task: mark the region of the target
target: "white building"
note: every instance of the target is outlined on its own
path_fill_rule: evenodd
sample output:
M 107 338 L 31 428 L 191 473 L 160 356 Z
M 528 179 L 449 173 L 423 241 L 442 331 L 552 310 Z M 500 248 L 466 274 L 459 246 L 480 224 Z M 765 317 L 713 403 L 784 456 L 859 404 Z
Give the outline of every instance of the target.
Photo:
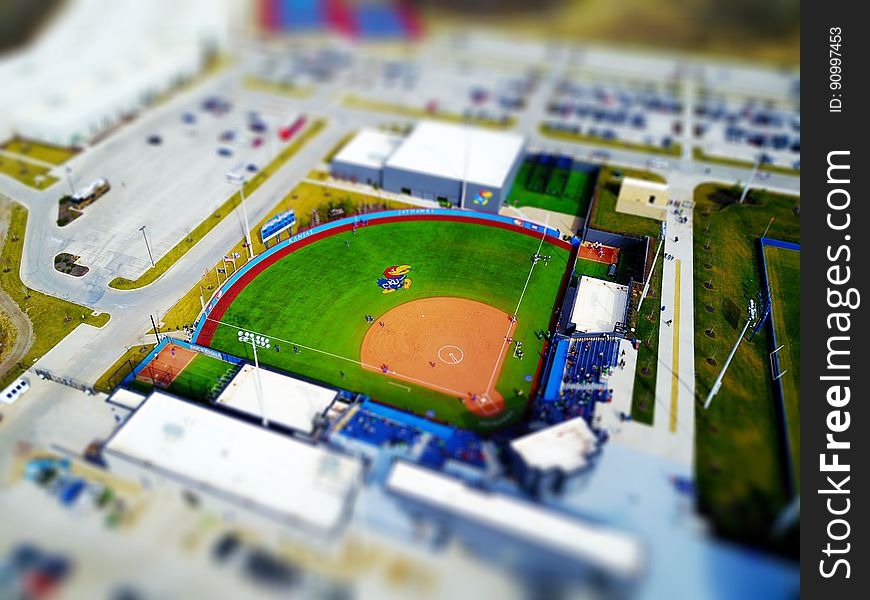
M 493 213 L 497 213 L 508 194 L 525 154 L 525 139 L 520 135 L 477 127 L 432 121 L 421 121 L 404 140 L 388 134 L 363 130 L 336 156 L 331 166 L 331 172 L 335 177 L 354 178 L 362 183 L 375 182 L 388 191 L 446 203 L 466 209 Z
M 207 54 L 226 46 L 233 10 L 232 1 L 193 0 L 181 3 L 170 0 L 153 0 L 146 2 L 114 3 L 101 0 L 80 0 L 66 3 L 34 44 L 15 54 L 5 56 L 0 65 L 0 140 L 14 135 L 64 146 L 84 143 L 144 107 L 157 96 L 171 89 L 181 80 L 196 75 L 202 68 Z
M 256 376 L 257 370 L 253 365 L 245 365 L 216 399 L 215 403 L 260 419 L 264 410 L 268 421 L 305 433 L 313 432 L 316 417 L 323 414 L 337 396 L 336 390 L 263 369 L 259 369 L 259 383 Z M 262 392 L 262 410 L 258 392 L 258 382 Z
M 402 143 L 404 138 L 398 135 L 384 132 L 373 129 L 366 128 L 361 130 L 346 144 L 342 148 L 333 159 L 330 166 L 331 174 L 335 177 L 374 186 L 382 186 L 382 172 L 385 163 L 388 159 Z
M 361 477 L 362 464 L 356 459 L 279 434 L 205 407 L 156 391 L 127 419 L 104 445 L 103 454 L 110 471 L 137 482 L 146 489 L 171 488 L 196 496 L 205 507 L 217 511 L 228 520 L 247 519 L 289 531 L 325 536 L 335 531 L 342 523 Z

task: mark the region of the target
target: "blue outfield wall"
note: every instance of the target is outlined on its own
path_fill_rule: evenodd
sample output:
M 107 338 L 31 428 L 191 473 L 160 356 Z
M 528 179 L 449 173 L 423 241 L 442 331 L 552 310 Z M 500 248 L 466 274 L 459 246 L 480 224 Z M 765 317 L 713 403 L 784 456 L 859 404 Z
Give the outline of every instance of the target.
M 792 450 L 787 423 L 787 412 L 781 378 L 774 380 L 774 390 L 778 400 L 776 404 L 776 411 L 778 419 L 778 428 L 781 440 L 781 445 L 784 454 L 783 458 L 787 469 L 787 481 L 789 492 L 793 497 L 797 492 L 795 469 L 792 458 Z M 762 289 L 769 295 L 770 286 L 765 252 L 765 248 L 769 246 L 800 252 L 800 245 L 788 242 L 766 238 L 759 238 L 762 282 Z M 776 335 L 773 311 L 771 310 L 769 319 L 767 324 L 774 349 L 779 347 Z M 781 372 L 778 353 L 772 355 L 772 360 L 775 371 L 772 376 Z
M 243 265 L 226 280 L 220 286 L 198 316 L 192 340 L 197 339 L 208 315 L 226 291 L 236 283 L 246 272 L 271 256 L 289 246 L 315 234 L 351 225 L 363 219 L 368 222 L 375 222 L 382 219 L 398 217 L 433 216 L 475 218 L 481 221 L 513 225 L 559 239 L 561 235 L 560 230 L 522 220 L 498 215 L 463 210 L 434 208 L 429 208 L 392 210 L 370 213 L 363 216 L 353 216 L 326 223 L 296 234 L 272 246 Z

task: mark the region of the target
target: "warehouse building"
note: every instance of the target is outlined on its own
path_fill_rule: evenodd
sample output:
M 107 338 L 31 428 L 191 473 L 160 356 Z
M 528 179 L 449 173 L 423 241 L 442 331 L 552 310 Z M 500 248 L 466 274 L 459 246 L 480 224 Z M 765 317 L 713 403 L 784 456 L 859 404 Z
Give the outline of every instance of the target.
M 362 473 L 362 465 L 357 459 L 283 435 L 200 405 L 176 398 L 160 391 L 154 391 L 140 403 L 103 446 L 103 457 L 110 471 L 138 483 L 146 489 L 174 489 L 230 521 L 245 519 L 281 532 L 298 532 L 325 537 L 335 533 L 346 519 Z
M 382 187 L 382 173 L 385 162 L 396 150 L 405 139 L 401 136 L 367 128 L 359 131 L 353 139 L 343 146 L 333 159 L 330 165 L 330 173 L 337 178 L 379 187 Z
M 525 141 L 520 135 L 469 126 L 428 121 L 423 121 L 405 138 L 363 129 L 333 160 L 329 171 L 336 177 L 379 186 L 388 191 L 413 196 L 475 211 L 497 213 L 508 194 L 524 157 Z

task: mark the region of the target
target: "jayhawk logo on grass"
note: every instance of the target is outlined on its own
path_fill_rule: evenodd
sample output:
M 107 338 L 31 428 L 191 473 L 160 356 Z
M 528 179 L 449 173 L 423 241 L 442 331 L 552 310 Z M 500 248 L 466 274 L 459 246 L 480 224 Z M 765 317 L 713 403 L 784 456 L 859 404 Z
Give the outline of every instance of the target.
M 413 281 L 406 276 L 411 270 L 411 265 L 395 265 L 385 269 L 383 273 L 384 277 L 379 279 L 377 282 L 382 289 L 382 293 L 386 294 L 394 292 L 400 289 L 409 289 Z

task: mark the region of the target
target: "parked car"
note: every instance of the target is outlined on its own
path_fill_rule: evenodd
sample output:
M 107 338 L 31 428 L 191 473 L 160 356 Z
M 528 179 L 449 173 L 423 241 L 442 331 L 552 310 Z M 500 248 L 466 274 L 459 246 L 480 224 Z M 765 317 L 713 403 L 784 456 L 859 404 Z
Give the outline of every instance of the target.
M 224 146 L 220 146 L 217 151 L 218 155 L 225 157 L 230 157 L 234 154 L 231 148 Z
M 147 143 L 151 145 L 159 145 L 163 142 L 161 136 L 154 134 L 147 137 Z

